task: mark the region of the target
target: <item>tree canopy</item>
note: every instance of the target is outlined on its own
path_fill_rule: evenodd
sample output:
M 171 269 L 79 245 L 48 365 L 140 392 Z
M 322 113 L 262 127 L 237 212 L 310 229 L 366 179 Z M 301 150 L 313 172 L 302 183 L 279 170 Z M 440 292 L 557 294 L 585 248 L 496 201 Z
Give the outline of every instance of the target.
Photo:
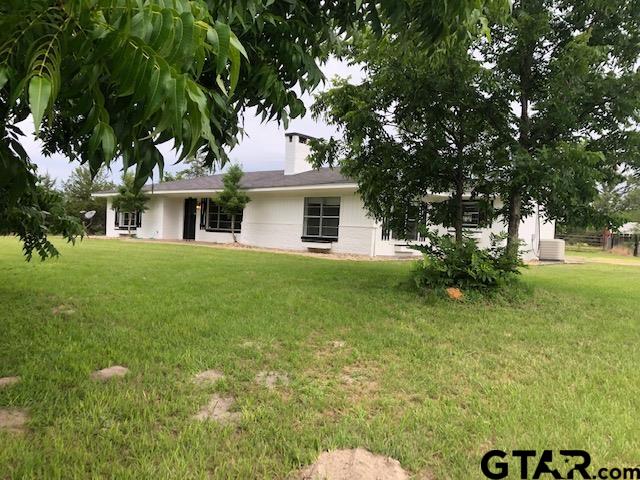
M 505 161 L 506 151 L 501 136 L 508 104 L 495 93 L 491 70 L 470 56 L 468 42 L 462 42 L 444 51 L 430 54 L 417 48 L 412 42 L 381 41 L 375 42 L 365 37 L 352 50 L 354 61 L 364 64 L 368 74 L 367 79 L 357 86 L 340 79 L 330 91 L 319 95 L 313 109 L 315 114 L 324 116 L 343 130 L 344 139 L 315 142 L 314 162 L 334 164 L 339 162 L 343 173 L 358 180 L 360 193 L 367 208 L 399 237 L 413 232 L 406 219 L 416 220 L 419 214 L 424 224 L 426 216 L 433 223 L 455 228 L 457 243 L 462 243 L 463 225 L 463 199 L 471 197 L 480 202 L 487 219 L 491 219 L 491 197 L 496 193 L 500 164 Z M 440 194 L 447 200 L 426 202 L 425 198 L 432 194 Z
M 640 75 L 637 68 L 640 51 L 640 10 L 632 0 L 595 1 L 561 0 L 519 0 L 514 2 L 511 16 L 490 22 L 491 37 L 469 44 L 468 54 L 491 73 L 491 101 L 500 113 L 492 128 L 499 128 L 491 153 L 498 180 L 496 193 L 505 201 L 500 212 L 507 222 L 511 252 L 519 245 L 519 227 L 523 216 L 531 214 L 538 204 L 542 206 L 541 215 L 564 222 L 591 223 L 599 213 L 593 206 L 600 185 L 618 177 L 621 169 L 640 167 L 638 122 L 640 111 Z M 412 170 L 403 163 L 413 147 L 412 141 L 400 142 L 392 147 L 379 141 L 393 131 L 400 139 L 406 130 L 404 124 L 389 125 L 385 128 L 370 128 L 372 123 L 384 124 L 386 116 L 395 121 L 405 104 L 416 105 L 429 102 L 416 97 L 433 95 L 422 79 L 408 86 L 399 79 L 378 84 L 394 102 L 368 102 L 370 88 L 385 72 L 378 66 L 391 64 L 407 50 L 417 50 L 405 36 L 389 36 L 392 47 L 383 53 L 386 64 L 379 57 L 369 55 L 356 43 L 348 56 L 354 61 L 362 61 L 374 80 L 357 85 L 342 81 L 330 92 L 321 96 L 317 108 L 328 113 L 331 120 L 345 128 L 344 143 L 333 141 L 318 146 L 320 157 L 340 157 L 348 168 L 354 164 L 347 156 L 361 156 L 364 175 L 356 176 L 366 198 L 385 185 L 377 179 L 412 171 L 412 176 L 423 178 L 423 184 L 432 183 L 427 177 L 434 172 L 417 166 Z M 434 98 L 432 108 L 443 107 L 439 115 L 444 118 L 455 94 L 451 91 Z M 418 131 L 430 122 L 430 118 L 417 114 L 409 130 Z M 403 189 L 385 189 L 389 197 L 406 202 Z M 426 62 L 437 68 L 437 56 L 430 55 Z M 444 57 L 456 55 L 456 48 L 450 46 Z
M 113 198 L 112 205 L 112 209 L 116 211 L 116 215 L 120 212 L 127 213 L 130 215 L 135 215 L 137 220 L 139 215 L 147 210 L 150 197 L 141 190 L 136 188 L 135 183 L 135 176 L 125 173 L 122 178 L 122 184 L 117 189 L 118 194 Z M 131 235 L 131 222 L 127 223 L 129 235 Z
M 491 42 L 486 42 L 480 53 L 486 61 L 493 65 L 504 97 L 514 105 L 509 125 L 511 141 L 511 161 L 505 171 L 502 195 L 506 202 L 503 214 L 508 219 L 510 240 L 515 245 L 522 216 L 531 213 L 536 203 L 543 206 L 543 215 L 562 222 L 589 223 L 598 213 L 592 207 L 598 185 L 618 175 L 620 164 L 639 165 L 637 124 L 640 111 L 640 84 L 637 63 L 640 52 L 640 12 L 633 0 L 598 1 L 566 0 L 517 0 L 508 21 L 492 25 Z
M 233 237 L 234 243 L 237 241 L 235 233 L 235 222 L 236 216 L 242 214 L 244 209 L 251 199 L 245 192 L 240 189 L 240 183 L 244 173 L 239 165 L 235 164 L 230 166 L 228 170 L 224 175 L 222 180 L 224 187 L 222 191 L 216 196 L 215 200 L 225 213 L 231 215 L 231 232 Z
M 91 174 L 89 167 L 85 165 L 79 165 L 73 171 L 68 180 L 63 183 L 63 191 L 65 202 L 65 207 L 67 214 L 77 218 L 83 218 L 84 212 L 95 211 L 96 213 L 90 223 L 86 226 L 88 233 L 104 233 L 106 230 L 106 199 L 93 197 L 92 194 L 96 192 L 114 189 L 115 185 L 106 175 L 104 169 L 100 170 L 95 176 Z
M 7 204 L 23 211 L 1 226 L 4 230 L 17 232 L 27 228 L 31 194 L 35 188 L 35 171 L 21 143 L 23 135 L 17 125 L 31 113 L 38 136 L 44 141 L 44 153 L 58 152 L 89 165 L 93 175 L 116 158 L 122 158 L 125 169 L 135 168 L 134 188 L 140 188 L 156 167 L 162 172 L 164 160 L 157 145 L 171 140 L 181 160 L 200 152 L 210 164 L 223 165 L 227 160 L 224 148 L 233 146 L 241 129 L 240 117 L 245 108 L 254 107 L 263 117 L 284 122 L 305 112 L 296 88 L 303 93 L 316 87 L 323 77 L 318 65 L 341 41 L 357 29 L 419 34 L 425 47 L 463 27 L 478 24 L 486 8 L 505 9 L 506 0 L 456 0 L 445 4 L 424 0 L 331 0 L 327 1 L 217 0 L 7 0 L 0 3 L 0 192 Z M 41 234 L 36 242 L 53 253 L 56 249 Z

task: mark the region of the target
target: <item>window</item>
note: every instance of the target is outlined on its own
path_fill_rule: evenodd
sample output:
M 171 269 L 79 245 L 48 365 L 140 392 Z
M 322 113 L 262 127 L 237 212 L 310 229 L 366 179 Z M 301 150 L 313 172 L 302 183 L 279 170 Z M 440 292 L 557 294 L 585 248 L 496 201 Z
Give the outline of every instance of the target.
M 207 217 L 206 230 L 217 232 L 232 232 L 232 215 L 223 211 L 220 205 L 219 205 L 213 200 L 209 198 Z M 241 226 L 243 217 L 243 213 L 235 214 L 234 228 L 233 230 L 237 233 L 241 232 Z
M 473 201 L 463 201 L 463 227 L 468 228 L 478 228 L 482 220 L 481 215 L 479 202 Z
M 416 241 L 423 240 L 419 233 L 419 226 L 426 224 L 426 205 L 417 203 L 409 206 L 405 212 L 404 227 L 404 236 L 392 231 L 390 231 L 387 225 L 383 225 L 382 236 L 383 241 L 391 239 L 396 240 Z
M 130 212 L 116 211 L 116 227 L 122 229 L 134 229 L 139 226 L 138 217 L 138 212 Z
M 304 221 L 303 236 L 327 240 L 337 240 L 338 236 L 340 209 L 340 197 L 305 197 L 304 214 Z

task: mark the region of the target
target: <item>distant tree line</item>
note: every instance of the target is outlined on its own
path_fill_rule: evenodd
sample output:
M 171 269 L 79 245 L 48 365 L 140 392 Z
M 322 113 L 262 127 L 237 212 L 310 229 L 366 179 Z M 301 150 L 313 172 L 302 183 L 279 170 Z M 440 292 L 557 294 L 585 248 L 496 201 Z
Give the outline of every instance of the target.
M 101 191 L 115 189 L 117 185 L 109 179 L 104 171 L 99 171 L 93 178 L 89 166 L 83 165 L 75 168 L 68 179 L 58 187 L 57 181 L 48 174 L 38 176 L 38 187 L 50 197 L 58 207 L 69 219 L 78 220 L 83 224 L 88 234 L 104 234 L 106 230 L 106 198 L 92 198 L 92 194 Z M 85 218 L 85 212 L 96 211 L 95 215 L 90 219 Z M 50 233 L 61 234 L 58 228 L 51 228 Z

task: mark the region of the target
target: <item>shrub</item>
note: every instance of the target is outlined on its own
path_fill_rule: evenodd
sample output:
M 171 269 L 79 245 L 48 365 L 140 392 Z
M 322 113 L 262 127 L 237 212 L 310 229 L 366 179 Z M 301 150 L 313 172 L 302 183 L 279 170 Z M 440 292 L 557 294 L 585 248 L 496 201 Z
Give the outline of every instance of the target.
M 417 245 L 412 248 L 422 252 L 424 258 L 419 261 L 414 271 L 414 279 L 418 287 L 425 288 L 439 288 L 456 287 L 464 289 L 485 289 L 497 287 L 513 281 L 519 274 L 519 268 L 524 265 L 519 258 L 507 253 L 506 247 L 502 245 L 504 237 L 492 235 L 490 249 L 480 249 L 474 239 L 465 237 L 461 243 L 457 244 L 451 235 L 441 236 L 427 230 L 424 235 L 427 239 L 427 243 L 423 245 Z

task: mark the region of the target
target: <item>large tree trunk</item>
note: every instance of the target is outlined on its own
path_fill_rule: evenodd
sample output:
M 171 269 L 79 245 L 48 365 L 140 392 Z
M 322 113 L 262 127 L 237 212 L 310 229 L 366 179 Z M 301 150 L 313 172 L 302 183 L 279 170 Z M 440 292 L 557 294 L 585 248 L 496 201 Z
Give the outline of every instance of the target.
M 530 106 L 530 100 L 529 91 L 531 84 L 531 77 L 533 61 L 534 45 L 529 44 L 522 47 L 519 69 L 520 105 L 521 110 L 520 115 L 518 144 L 520 148 L 528 153 L 532 153 L 532 147 L 530 139 L 530 132 L 531 126 L 529 114 Z M 508 230 L 507 249 L 508 253 L 517 255 L 519 246 L 519 229 L 522 217 L 522 185 L 516 184 L 511 185 L 509 196 L 507 197 L 508 207 Z
M 522 204 L 521 195 L 518 191 L 513 191 L 510 196 L 509 200 L 508 225 L 508 229 L 507 250 L 508 254 L 515 256 L 518 254 L 519 244 L 519 228 L 522 217 L 521 208 Z
M 464 176 L 461 165 L 459 165 L 456 174 L 456 189 L 454 199 L 456 211 L 454 220 L 455 238 L 456 242 L 458 245 L 462 244 L 463 238 L 463 229 L 464 207 L 463 203 L 464 187 Z

